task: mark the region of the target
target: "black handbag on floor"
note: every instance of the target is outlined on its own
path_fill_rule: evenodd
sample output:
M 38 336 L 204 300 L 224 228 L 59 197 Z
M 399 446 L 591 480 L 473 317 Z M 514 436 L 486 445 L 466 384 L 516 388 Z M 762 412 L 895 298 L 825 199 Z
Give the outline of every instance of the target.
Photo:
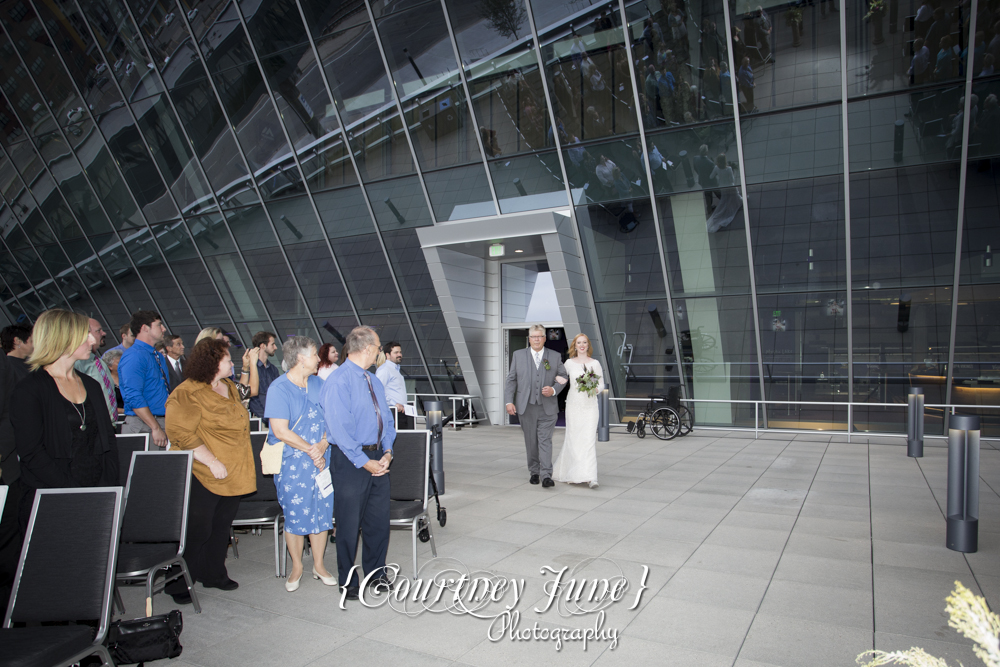
M 166 614 L 130 620 L 120 620 L 112 623 L 108 631 L 107 646 L 116 665 L 137 664 L 141 666 L 143 662 L 178 657 L 183 649 L 178 639 L 184 626 L 180 610 L 174 610 Z

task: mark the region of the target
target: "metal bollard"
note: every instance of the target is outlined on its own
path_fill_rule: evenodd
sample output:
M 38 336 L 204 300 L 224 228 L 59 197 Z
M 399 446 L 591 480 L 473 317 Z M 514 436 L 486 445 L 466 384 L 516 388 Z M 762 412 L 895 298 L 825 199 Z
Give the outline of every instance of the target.
M 445 494 L 445 480 L 443 466 L 443 403 L 439 401 L 425 401 L 424 406 L 426 417 L 426 428 L 431 432 L 430 455 L 430 462 L 431 474 L 436 485 L 437 494 Z
M 947 535 L 946 546 L 952 550 L 967 553 L 977 552 L 978 548 L 979 472 L 980 446 L 980 417 L 973 415 L 955 414 L 950 416 L 948 444 Z
M 598 441 L 603 442 L 608 442 L 610 438 L 610 415 L 609 390 L 605 385 L 598 393 L 599 418 L 598 429 Z
M 907 456 L 918 458 L 923 456 L 924 424 L 924 392 L 922 388 L 916 387 L 911 387 L 908 393 L 907 432 Z

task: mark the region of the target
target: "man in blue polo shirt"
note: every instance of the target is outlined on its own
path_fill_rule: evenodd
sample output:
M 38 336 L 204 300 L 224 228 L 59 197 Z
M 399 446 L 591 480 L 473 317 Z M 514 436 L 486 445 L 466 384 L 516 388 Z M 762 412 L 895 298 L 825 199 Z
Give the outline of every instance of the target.
M 126 418 L 122 433 L 149 433 L 152 441 L 157 447 L 164 448 L 168 443 L 164 427 L 165 404 L 170 392 L 169 371 L 165 357 L 155 351 L 155 346 L 163 340 L 165 328 L 158 313 L 154 311 L 136 311 L 130 322 L 130 330 L 135 336 L 135 343 L 124 352 L 118 365 L 119 385 L 123 398 Z

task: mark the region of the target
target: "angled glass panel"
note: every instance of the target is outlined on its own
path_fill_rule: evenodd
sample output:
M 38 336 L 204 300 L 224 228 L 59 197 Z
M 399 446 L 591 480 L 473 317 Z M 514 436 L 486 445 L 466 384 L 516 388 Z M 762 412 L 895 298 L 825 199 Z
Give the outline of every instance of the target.
M 596 301 L 643 298 L 665 298 L 663 276 L 651 206 L 647 200 L 636 200 L 630 212 L 627 207 L 613 207 L 596 204 L 576 206 L 576 213 L 581 233 L 581 238 Z
M 352 127 L 360 120 L 392 104 L 393 100 L 390 81 L 383 65 L 376 40 L 362 3 L 358 2 L 361 14 L 365 14 L 363 23 L 332 33 L 320 33 L 311 25 L 317 48 L 330 86 L 344 122 L 348 127 Z
M 758 293 L 835 290 L 846 287 L 846 261 L 843 189 L 842 175 L 759 185 L 748 188 L 748 206 Z
M 424 180 L 438 221 L 456 220 L 490 216 L 498 214 L 490 193 L 485 170 L 480 164 L 424 173 Z
M 378 181 L 366 184 L 365 188 L 380 229 L 384 231 L 391 231 L 405 228 L 427 226 L 432 224 L 425 197 L 416 176 L 407 177 Z
M 909 386 L 918 386 L 924 388 L 926 404 L 939 404 L 945 402 L 952 296 L 951 287 L 927 287 L 902 289 L 856 289 L 853 296 L 854 346 L 854 400 L 858 402 L 905 404 Z M 871 407 L 866 411 L 855 407 L 855 426 L 860 430 L 888 432 L 906 432 L 906 410 Z M 939 408 L 925 411 L 925 429 L 927 433 L 942 433 L 942 413 Z
M 731 297 L 674 299 L 674 317 L 681 346 L 689 394 L 693 399 L 729 400 L 754 400 L 759 398 L 757 356 L 753 332 L 753 312 L 749 295 Z M 753 405 L 721 403 L 694 403 L 695 422 L 705 425 L 749 425 L 754 420 Z M 664 341 L 667 346 L 672 348 L 672 343 Z
M 403 359 L 400 365 L 400 371 L 404 378 L 407 393 L 426 393 L 431 390 L 424 367 L 421 362 L 419 353 L 408 322 L 403 314 L 384 314 L 366 313 L 361 316 L 362 324 L 372 327 L 377 332 L 382 343 L 395 342 L 400 343 L 403 353 Z
M 567 205 L 568 201 L 556 151 L 550 151 L 543 153 L 532 153 L 506 158 L 501 156 L 488 162 L 502 213 L 512 213 Z
M 918 89 L 925 85 L 950 81 L 960 84 L 965 77 L 965 64 L 968 49 L 969 9 L 968 4 L 884 2 L 873 7 L 862 3 L 845 3 L 848 53 L 848 96 L 853 98 L 893 90 Z M 975 58 L 977 67 L 981 67 L 988 37 L 980 39 Z M 978 31 L 988 30 L 992 21 L 981 14 L 985 22 L 979 24 Z
M 849 131 L 851 172 L 941 162 L 954 162 L 960 158 L 962 141 L 964 84 L 944 87 L 926 87 L 909 93 L 855 100 L 849 104 Z
M 295 283 L 280 250 L 276 248 L 269 248 L 247 253 L 244 256 L 255 283 L 260 291 L 265 304 L 273 317 L 302 317 L 308 314 L 296 288 Z
M 965 217 L 962 238 L 962 247 L 960 285 L 966 285 L 1000 283 L 1000 264 L 993 258 L 1000 246 L 1000 165 L 996 159 L 977 158 L 970 158 L 967 173 L 965 200 Z M 990 107 L 982 112 L 981 136 L 985 135 L 994 142 L 1000 141 L 1000 135 L 988 133 L 1000 130 L 996 120 L 999 116 L 995 96 Z M 995 155 L 1000 154 L 998 146 L 989 146 L 989 141 L 983 141 L 981 151 Z
M 41 201 L 41 211 L 55 234 L 59 240 L 67 240 L 82 237 L 83 233 L 61 195 L 54 185 L 50 176 L 46 172 L 37 180 L 32 192 L 36 199 Z
M 282 244 L 291 244 L 318 240 L 324 237 L 322 229 L 308 198 L 301 196 L 292 198 L 273 200 L 267 203 L 267 207 Z
M 564 157 L 568 176 L 574 199 L 583 198 L 587 201 L 613 203 L 622 207 L 634 200 L 648 198 L 649 193 L 640 140 L 638 135 L 606 142 L 578 145 L 576 141 L 564 146 Z
M 34 149 L 35 144 L 31 141 L 24 140 L 13 144 L 7 148 L 9 157 L 16 166 L 21 177 L 26 184 L 34 185 L 35 181 L 42 172 L 44 168 L 42 160 L 38 156 Z
M 331 241 L 352 298 L 364 324 L 367 315 L 377 312 L 394 311 L 401 311 L 402 307 L 379 241 L 375 234 L 336 239 Z
M 832 11 L 833 2 L 802 5 L 761 7 L 757 4 L 730 1 L 734 35 L 731 40 L 739 100 L 743 113 L 809 105 L 839 99 L 841 94 L 839 15 Z
M 615 25 L 620 25 L 620 16 L 614 4 L 610 9 L 593 15 L 597 18 L 589 18 L 591 5 L 582 3 L 577 0 L 530 0 L 530 9 L 533 14 L 536 29 L 540 32 L 557 23 L 564 25 L 571 22 L 575 25 L 586 24 L 588 20 L 596 21 L 600 26 L 610 21 Z M 499 6 L 499 18 L 510 14 L 509 5 L 502 3 L 494 3 Z
M 144 225 L 145 221 L 131 195 L 127 184 L 119 172 L 110 153 L 104 145 L 93 143 L 88 150 L 77 154 L 82 159 L 91 159 L 85 167 L 91 186 L 98 196 L 115 229 L 124 229 Z M 165 211 L 173 211 L 175 216 L 178 215 L 171 202 L 166 201 Z M 154 183 L 159 183 L 162 193 L 162 181 L 155 177 Z
M 951 403 L 969 407 L 962 408 L 961 412 L 981 415 L 983 436 L 1000 434 L 1000 421 L 997 410 L 976 410 L 974 406 L 990 405 L 995 406 L 1000 404 L 1000 374 L 997 369 L 997 360 L 1000 355 L 992 324 L 1000 315 L 1000 284 L 960 286 L 959 293 L 955 340 L 955 363 L 953 385 L 951 389 Z
M 959 174 L 953 165 L 935 165 L 855 174 L 851 179 L 852 280 L 855 289 L 867 287 L 873 289 L 907 286 L 952 285 L 954 278 L 955 242 L 957 222 Z
M 792 402 L 839 403 L 849 401 L 846 300 L 843 291 L 760 296 L 758 300 L 760 319 L 762 357 L 765 379 L 765 390 L 768 400 L 790 402 L 767 405 L 768 427 L 818 430 L 841 430 L 846 428 L 846 410 L 830 405 L 793 405 Z
M 412 229 L 395 232 L 387 232 L 382 235 L 390 259 L 390 263 L 401 289 L 406 305 L 409 309 L 440 308 L 437 297 L 416 232 Z
M 205 215 L 185 219 L 184 221 L 195 241 L 201 254 L 205 256 L 235 252 L 236 248 L 222 215 L 216 211 Z
M 840 104 L 774 115 L 745 118 L 741 118 L 741 125 L 747 184 L 826 175 L 843 173 L 842 122 Z
M 409 147 L 402 126 L 402 122 L 392 106 L 382 112 L 357 123 L 346 132 L 355 155 L 359 171 L 364 182 L 389 176 L 410 174 L 415 171 Z
M 314 38 L 361 25 L 370 25 L 369 18 L 363 0 L 300 0 L 299 3 L 306 18 L 306 24 L 312 32 Z M 374 6 L 378 7 L 381 3 L 376 2 Z
M 305 296 L 306 301 L 314 316 L 318 318 L 339 316 L 348 317 L 353 321 L 354 317 L 350 302 L 345 291 L 329 249 L 324 241 L 313 241 L 285 246 L 289 262 Z
M 110 301 L 113 308 L 127 307 L 132 311 L 139 309 L 149 302 L 149 296 L 131 265 L 116 235 L 106 234 L 90 238 L 89 242 L 82 239 L 66 242 L 59 246 L 40 246 L 39 250 L 47 267 L 64 274 L 71 271 L 71 266 L 78 270 L 89 288 L 94 286 L 94 298 L 102 303 Z M 110 279 L 102 277 L 106 268 Z M 111 289 L 112 281 L 120 296 Z M 64 254 L 70 259 L 67 264 Z M 98 286 L 106 288 L 103 292 Z
M 459 0 L 445 0 L 462 62 L 466 66 L 496 57 L 502 52 L 512 55 L 518 51 L 523 51 L 527 44 L 517 44 L 530 38 L 530 26 L 525 0 L 503 0 L 496 2 L 489 0 L 473 0 L 466 2 Z M 513 44 L 519 45 L 511 50 Z
M 238 255 L 234 253 L 227 253 L 210 256 L 205 258 L 211 274 L 226 304 L 236 319 L 257 320 L 265 319 L 267 315 L 262 303 L 253 288 L 253 282 Z
M 468 393 L 463 373 L 458 361 L 442 312 L 438 310 L 412 311 L 410 316 L 417 333 L 417 337 L 433 379 L 438 391 L 459 394 Z M 413 351 L 410 356 L 416 356 Z
M 69 76 L 82 91 L 86 107 L 96 116 L 123 103 L 120 94 L 109 78 L 108 68 L 84 23 L 85 19 L 75 3 L 69 0 L 60 0 L 51 4 L 33 3 L 53 40 L 59 45 Z
M 128 188 L 134 198 L 138 201 L 146 220 L 153 223 L 177 217 L 179 213 L 164 184 L 149 153 L 142 141 L 142 136 L 128 112 L 123 109 L 116 109 L 102 116 L 99 121 L 99 127 L 103 134 L 113 156 L 113 160 L 117 162 L 125 179 L 124 186 Z M 111 181 L 112 176 L 104 176 L 104 170 L 112 167 L 106 162 L 99 163 L 101 171 L 97 173 L 92 173 L 92 180 L 100 184 Z
M 163 89 L 161 82 L 152 70 L 156 67 L 149 59 L 141 40 L 139 32 L 129 15 L 123 0 L 82 0 L 80 4 L 90 27 L 94 32 L 105 60 L 105 67 L 98 70 L 100 62 L 94 72 L 99 77 L 115 77 L 129 101 L 138 100 L 161 93 Z
M 17 142 L 23 141 L 27 136 L 22 124 L 8 103 L 6 96 L 14 93 L 19 80 L 9 78 L 0 85 L 5 95 L 0 97 L 0 112 L 5 120 L 0 126 L 0 140 L 6 148 Z M 8 42 L 3 42 L 0 46 L 0 52 L 6 58 L 14 58 L 13 46 Z
M 295 0 L 276 0 L 272 2 L 261 3 L 244 0 L 240 4 L 252 41 L 260 55 L 267 55 L 305 44 L 308 49 L 308 37 L 296 4 Z
M 264 248 L 271 248 L 277 246 L 277 241 L 271 227 L 264 210 L 261 206 L 250 207 L 238 209 L 227 212 L 227 219 L 233 234 L 240 248 L 246 255 L 248 251 Z
M 570 143 L 574 136 L 583 141 L 593 140 L 637 132 L 638 128 L 634 95 L 632 90 L 623 30 L 612 23 L 615 19 L 603 23 L 593 20 L 599 17 L 598 9 L 590 9 L 593 18 L 585 19 L 577 29 L 559 28 L 542 37 L 542 58 L 556 117 L 557 130 L 564 144 Z
M 342 136 L 339 132 L 331 131 L 319 140 L 311 143 L 303 150 L 298 153 L 309 190 L 316 192 L 358 183 L 357 175 L 348 153 L 349 149 L 344 143 Z
M 201 39 L 207 31 L 211 30 L 219 19 L 221 12 L 229 7 L 230 3 L 226 0 L 181 0 L 180 4 L 194 32 L 196 39 Z
M 369 234 L 374 231 L 373 222 L 364 201 L 364 196 L 359 187 L 350 187 L 316 194 L 314 200 L 328 235 L 332 238 Z
M 735 179 L 739 179 L 735 141 L 735 124 L 731 119 L 719 122 L 694 125 L 689 127 L 656 132 L 647 136 L 647 149 L 651 157 L 650 165 L 653 178 L 653 189 L 658 194 L 668 194 L 693 190 L 717 189 L 719 172 L 724 170 L 725 166 L 715 169 L 719 157 L 723 155 L 725 164 L 733 166 Z M 645 156 L 640 156 L 644 166 Z
M 55 243 L 55 238 L 51 229 L 44 217 L 38 209 L 25 209 L 28 211 L 24 216 L 23 229 L 32 242 L 38 244 Z M 24 199 L 33 203 L 33 199 L 26 197 Z M 15 202 L 15 206 L 20 205 Z

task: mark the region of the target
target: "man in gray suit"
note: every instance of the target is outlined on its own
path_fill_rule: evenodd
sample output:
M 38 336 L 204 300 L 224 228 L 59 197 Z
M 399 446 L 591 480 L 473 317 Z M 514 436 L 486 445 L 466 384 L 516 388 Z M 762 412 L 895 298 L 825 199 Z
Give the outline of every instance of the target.
M 552 435 L 557 419 L 558 405 L 556 396 L 566 385 L 568 377 L 559 354 L 544 347 L 546 336 L 545 328 L 540 325 L 533 325 L 529 330 L 530 349 L 518 350 L 514 352 L 505 387 L 506 412 L 511 415 L 517 415 L 521 424 L 525 442 L 531 484 L 538 484 L 541 475 L 543 487 L 552 487 Z

